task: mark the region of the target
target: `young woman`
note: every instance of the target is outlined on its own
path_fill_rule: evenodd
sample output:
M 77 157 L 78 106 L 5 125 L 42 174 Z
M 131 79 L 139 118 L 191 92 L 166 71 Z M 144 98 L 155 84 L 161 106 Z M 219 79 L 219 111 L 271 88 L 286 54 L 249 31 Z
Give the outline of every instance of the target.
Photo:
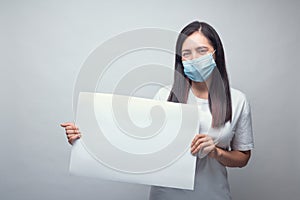
M 191 144 L 191 153 L 197 157 L 194 190 L 187 190 L 156 186 L 152 186 L 150 192 L 149 200 L 207 200 L 205 199 L 226 200 L 231 199 L 230 189 L 228 183 L 226 167 L 242 167 L 246 166 L 250 157 L 251 151 L 254 148 L 253 139 L 250 105 L 244 93 L 236 89 L 230 87 L 226 69 L 224 52 L 222 43 L 216 31 L 209 24 L 202 22 L 194 21 L 186 26 L 181 32 L 177 40 L 176 46 L 175 65 L 174 82 L 172 86 L 160 88 L 154 99 L 183 103 L 191 103 L 194 98 L 200 109 L 200 129 Z M 69 143 L 71 144 L 80 137 L 80 133 L 77 127 L 72 123 L 65 123 L 60 125 L 65 128 Z M 211 134 L 210 130 L 218 130 L 220 134 L 216 137 Z

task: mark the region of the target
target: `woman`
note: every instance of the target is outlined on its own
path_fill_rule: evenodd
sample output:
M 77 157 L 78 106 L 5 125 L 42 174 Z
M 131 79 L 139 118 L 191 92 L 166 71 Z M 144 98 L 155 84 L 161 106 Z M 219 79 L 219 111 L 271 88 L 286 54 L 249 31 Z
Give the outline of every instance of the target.
M 189 199 L 194 200 L 217 199 L 224 200 L 231 199 L 230 189 L 228 183 L 226 167 L 242 167 L 246 166 L 251 155 L 251 151 L 254 147 L 253 140 L 250 105 L 243 93 L 230 87 L 226 69 L 224 52 L 222 43 L 216 31 L 209 24 L 202 22 L 194 21 L 186 26 L 181 32 L 177 40 L 176 49 L 174 82 L 172 86 L 161 88 L 156 95 L 155 99 L 165 100 L 174 102 L 185 103 L 191 103 L 194 98 L 200 109 L 200 130 L 191 143 L 191 153 L 197 157 L 194 190 L 186 190 L 156 186 L 152 186 L 150 192 L 149 200 L 174 200 Z M 71 144 L 80 137 L 80 133 L 77 127 L 72 123 L 65 123 L 60 125 L 65 128 L 69 143 Z M 213 129 L 219 131 L 218 136 L 211 134 Z

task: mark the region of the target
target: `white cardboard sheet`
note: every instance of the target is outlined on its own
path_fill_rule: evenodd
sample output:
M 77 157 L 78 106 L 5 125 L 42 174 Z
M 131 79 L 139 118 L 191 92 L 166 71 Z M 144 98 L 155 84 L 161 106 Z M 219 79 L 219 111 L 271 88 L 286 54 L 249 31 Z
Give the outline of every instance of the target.
M 198 109 L 194 105 L 184 104 L 134 97 L 102 93 L 93 93 L 81 92 L 78 101 L 76 119 L 76 124 L 81 131 L 82 137 L 73 144 L 72 149 L 70 163 L 70 173 L 74 175 L 101 178 L 101 179 L 125 182 L 168 187 L 193 190 L 196 162 L 196 157 L 190 153 L 190 145 L 192 140 L 199 130 Z

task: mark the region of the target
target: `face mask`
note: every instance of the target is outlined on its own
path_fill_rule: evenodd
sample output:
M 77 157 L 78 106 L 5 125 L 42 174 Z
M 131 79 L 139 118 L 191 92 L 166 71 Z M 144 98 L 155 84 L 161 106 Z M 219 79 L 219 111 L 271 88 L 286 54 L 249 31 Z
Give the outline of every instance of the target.
M 212 53 L 210 53 L 208 54 L 192 60 L 182 61 L 185 75 L 190 79 L 197 82 L 203 82 L 208 79 L 208 78 L 212 72 L 216 65 L 216 64 L 213 58 L 213 55 L 215 51 Z

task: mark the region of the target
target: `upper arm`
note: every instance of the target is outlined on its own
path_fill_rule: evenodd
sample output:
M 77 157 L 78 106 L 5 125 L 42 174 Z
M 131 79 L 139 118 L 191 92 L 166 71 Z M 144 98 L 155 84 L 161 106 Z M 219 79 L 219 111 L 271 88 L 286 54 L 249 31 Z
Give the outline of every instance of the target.
M 245 98 L 241 112 L 238 120 L 234 129 L 234 134 L 233 138 L 231 142 L 231 149 L 233 150 L 237 150 L 242 152 L 246 152 L 250 157 L 250 152 L 248 152 L 250 150 L 254 148 L 254 142 L 253 135 L 252 122 L 251 109 L 249 101 Z

